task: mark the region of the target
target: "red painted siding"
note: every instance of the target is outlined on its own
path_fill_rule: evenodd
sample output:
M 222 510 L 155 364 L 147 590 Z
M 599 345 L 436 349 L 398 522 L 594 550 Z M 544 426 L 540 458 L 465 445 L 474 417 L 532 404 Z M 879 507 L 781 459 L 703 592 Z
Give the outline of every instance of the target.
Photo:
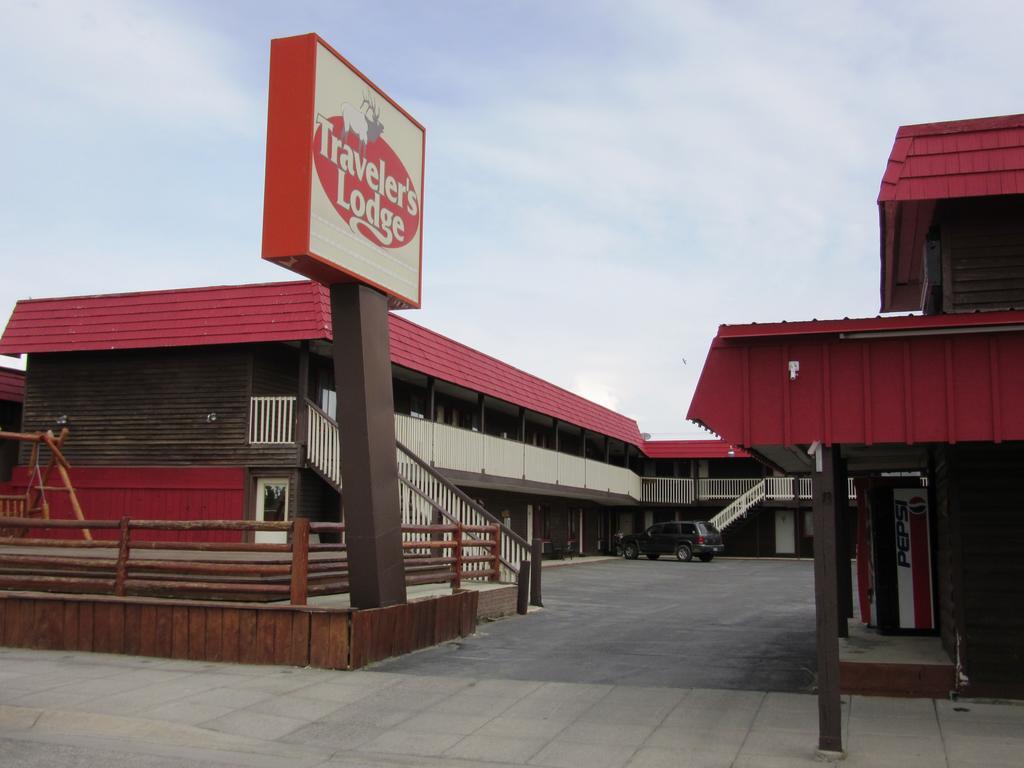
M 134 519 L 184 520 L 238 520 L 244 517 L 245 480 L 246 474 L 244 468 L 200 467 L 75 467 L 71 472 L 76 493 L 87 520 L 109 520 L 128 516 Z M 238 532 L 172 532 L 141 531 L 132 535 L 134 540 L 172 541 L 183 540 L 240 541 Z M 47 492 L 52 517 L 56 519 L 74 519 L 66 492 Z M 28 475 L 27 467 L 17 467 L 10 485 L 19 493 L 24 492 Z M 117 538 L 114 531 L 96 531 L 93 538 Z M 66 532 L 61 532 L 58 537 L 67 538 Z
M 722 440 L 666 440 L 662 441 L 645 441 L 642 447 L 644 453 L 650 458 L 683 459 L 738 458 L 749 458 L 750 454 Z
M 748 326 L 756 331 L 743 337 L 742 327 L 723 328 L 714 341 L 687 416 L 721 435 L 724 440 L 745 446 L 804 445 L 814 442 L 860 444 L 989 441 L 1024 440 L 1024 401 L 1015 394 L 1024 391 L 1024 332 L 972 327 L 971 317 L 945 316 L 933 318 L 945 322 L 946 335 L 934 324 L 921 334 L 908 331 L 904 335 L 843 338 L 844 333 L 854 332 L 862 321 L 836 321 L 818 324 L 821 334 L 767 336 L 763 326 Z M 789 379 L 788 361 L 800 361 L 797 379 Z M 890 329 L 898 333 L 906 318 L 891 318 Z M 875 332 L 886 330 L 876 319 L 870 322 Z M 1015 315 L 1024 323 L 1024 311 Z

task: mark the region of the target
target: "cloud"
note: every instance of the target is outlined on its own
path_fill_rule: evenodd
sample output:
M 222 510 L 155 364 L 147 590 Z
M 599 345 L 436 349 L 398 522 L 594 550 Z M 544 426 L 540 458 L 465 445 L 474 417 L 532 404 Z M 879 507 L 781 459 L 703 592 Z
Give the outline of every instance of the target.
M 7 98 L 15 97 L 21 110 L 48 121 L 38 127 L 87 130 L 106 113 L 130 122 L 157 121 L 178 125 L 215 123 L 219 131 L 251 133 L 259 104 L 240 88 L 230 72 L 229 61 L 236 53 L 228 40 L 176 17 L 166 6 L 120 0 L 91 0 L 87 3 L 70 3 L 53 0 L 17 0 L 4 6 L 5 45 L 0 53 L 0 78 Z

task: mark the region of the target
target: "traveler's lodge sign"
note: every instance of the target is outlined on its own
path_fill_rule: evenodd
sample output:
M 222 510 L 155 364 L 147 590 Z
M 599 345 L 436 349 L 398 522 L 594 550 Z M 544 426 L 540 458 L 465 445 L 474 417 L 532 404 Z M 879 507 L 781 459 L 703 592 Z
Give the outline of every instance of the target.
M 327 284 L 356 281 L 378 288 L 389 296 L 392 306 L 418 308 L 421 304 L 422 228 L 422 199 L 425 133 L 423 127 L 317 36 L 311 34 L 271 41 L 271 54 L 263 241 L 263 258 Z

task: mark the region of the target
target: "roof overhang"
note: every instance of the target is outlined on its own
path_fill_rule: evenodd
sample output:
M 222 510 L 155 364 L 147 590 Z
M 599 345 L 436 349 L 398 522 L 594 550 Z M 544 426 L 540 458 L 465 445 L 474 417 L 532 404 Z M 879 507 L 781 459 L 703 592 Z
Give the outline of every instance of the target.
M 937 204 L 943 200 L 1019 194 L 1024 193 L 1024 114 L 905 126 L 899 128 L 882 179 L 878 198 L 881 254 L 881 312 L 893 312 L 923 309 L 926 291 L 923 256 L 926 237 L 933 223 Z
M 711 347 L 688 412 L 688 418 L 790 472 L 810 462 L 802 457 L 810 444 L 875 447 L 888 446 L 898 463 L 912 454 L 897 448 L 934 443 L 1024 441 L 1024 400 L 1016 395 L 1024 389 L 1024 310 L 966 315 L 922 316 L 721 327 Z

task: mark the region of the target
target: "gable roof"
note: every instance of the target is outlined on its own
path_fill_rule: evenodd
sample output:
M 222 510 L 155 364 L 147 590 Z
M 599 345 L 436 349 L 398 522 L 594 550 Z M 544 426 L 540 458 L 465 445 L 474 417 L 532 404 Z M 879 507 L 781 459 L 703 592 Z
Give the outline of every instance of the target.
M 23 402 L 24 394 L 24 387 L 25 375 L 23 371 L 0 367 L 0 401 L 19 402 Z
M 926 235 L 931 224 L 936 202 L 948 199 L 999 195 L 1024 194 L 1024 114 L 905 126 L 899 128 L 881 183 L 878 199 L 881 235 L 881 312 L 921 309 L 922 253 Z

